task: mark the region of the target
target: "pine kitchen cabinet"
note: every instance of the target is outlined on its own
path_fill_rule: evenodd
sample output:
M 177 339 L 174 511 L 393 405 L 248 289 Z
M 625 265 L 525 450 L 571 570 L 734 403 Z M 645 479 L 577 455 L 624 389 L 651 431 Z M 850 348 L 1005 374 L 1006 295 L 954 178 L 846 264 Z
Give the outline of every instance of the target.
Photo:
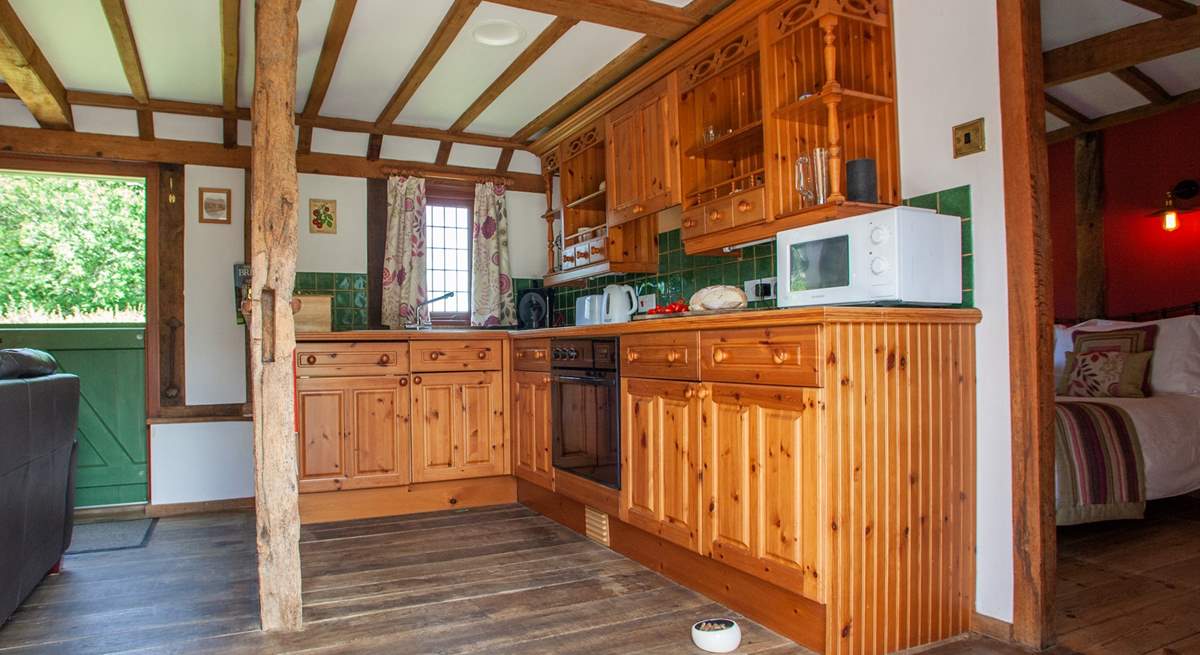
M 550 339 L 513 339 L 512 403 L 512 438 L 514 453 L 514 474 L 518 477 L 552 490 L 554 478 L 551 453 L 552 449 L 550 354 Z
M 499 371 L 468 371 L 448 373 L 421 373 L 413 375 L 412 412 L 413 421 L 412 440 L 412 472 L 414 482 L 429 482 L 501 475 L 510 472 L 506 443 L 503 377 Z
M 608 226 L 617 226 L 681 203 L 680 186 L 677 83 L 674 75 L 668 75 L 631 98 L 606 116 L 608 208 Z

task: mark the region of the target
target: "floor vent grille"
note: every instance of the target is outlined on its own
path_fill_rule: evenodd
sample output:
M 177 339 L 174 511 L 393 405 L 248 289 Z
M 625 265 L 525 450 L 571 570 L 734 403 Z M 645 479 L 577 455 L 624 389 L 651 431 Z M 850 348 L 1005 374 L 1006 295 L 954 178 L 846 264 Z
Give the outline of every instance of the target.
M 605 513 L 591 507 L 585 506 L 585 533 L 587 537 L 607 547 L 610 546 L 609 521 L 609 516 Z

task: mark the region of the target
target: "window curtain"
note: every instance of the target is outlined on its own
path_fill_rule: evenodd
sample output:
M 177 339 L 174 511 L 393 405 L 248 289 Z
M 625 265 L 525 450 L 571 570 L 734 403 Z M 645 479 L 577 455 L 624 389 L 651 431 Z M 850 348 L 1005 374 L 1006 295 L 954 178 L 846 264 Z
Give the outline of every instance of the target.
M 426 300 L 425 229 L 425 179 L 418 177 L 392 177 L 388 181 L 388 214 L 383 266 L 381 322 L 395 330 L 415 322 L 428 320 L 428 308 L 420 305 Z
M 472 258 L 471 325 L 476 326 L 508 326 L 517 323 L 509 256 L 508 228 L 505 189 L 502 184 L 489 182 L 475 184 L 475 198 L 472 219 Z

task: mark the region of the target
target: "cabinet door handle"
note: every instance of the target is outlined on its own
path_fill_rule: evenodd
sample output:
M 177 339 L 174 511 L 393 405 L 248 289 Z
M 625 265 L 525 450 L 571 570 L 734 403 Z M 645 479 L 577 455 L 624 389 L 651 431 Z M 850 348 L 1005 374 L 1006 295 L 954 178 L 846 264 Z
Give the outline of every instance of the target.
M 404 387 L 408 386 L 409 381 L 407 377 L 401 377 L 399 381 L 399 386 Z
M 415 376 L 413 379 L 413 384 L 415 385 L 419 385 L 423 382 L 421 376 Z
M 786 362 L 789 358 L 789 354 L 785 351 L 778 349 L 774 349 L 772 352 L 772 359 L 776 365 L 780 365 Z
M 390 355 L 386 353 L 380 355 L 379 360 L 379 364 L 385 366 L 389 364 L 391 360 Z
M 309 365 L 315 365 L 317 360 L 316 356 L 311 354 L 306 357 L 306 363 Z
M 633 214 L 640 214 L 645 211 L 644 205 L 639 204 L 635 204 L 632 209 Z
M 706 399 L 709 395 L 709 390 L 706 385 L 701 384 L 696 386 L 695 397 L 701 400 Z
M 628 362 L 634 362 L 640 359 L 640 353 L 631 349 L 627 351 L 626 357 Z
M 741 200 L 737 206 L 738 211 L 743 213 L 748 212 L 753 208 L 753 204 L 749 201 L 745 200 Z
M 729 353 L 725 350 L 720 348 L 714 348 L 712 358 L 715 363 L 720 363 L 725 361 L 729 358 Z
M 551 380 L 550 376 L 543 376 L 542 380 L 542 384 L 550 384 Z
M 696 397 L 696 390 L 692 385 L 688 385 L 684 393 L 685 398 L 690 399 Z

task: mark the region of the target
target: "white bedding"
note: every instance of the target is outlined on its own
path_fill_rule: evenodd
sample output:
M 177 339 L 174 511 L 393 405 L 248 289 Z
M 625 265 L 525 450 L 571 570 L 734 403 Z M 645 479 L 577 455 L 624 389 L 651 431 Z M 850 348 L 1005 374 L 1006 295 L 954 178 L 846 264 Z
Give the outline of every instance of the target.
M 1104 403 L 1122 408 L 1128 413 L 1137 431 L 1142 448 L 1145 473 L 1147 500 L 1176 496 L 1200 489 L 1200 396 L 1177 394 L 1161 394 L 1145 398 L 1089 398 L 1059 397 L 1058 400 Z

